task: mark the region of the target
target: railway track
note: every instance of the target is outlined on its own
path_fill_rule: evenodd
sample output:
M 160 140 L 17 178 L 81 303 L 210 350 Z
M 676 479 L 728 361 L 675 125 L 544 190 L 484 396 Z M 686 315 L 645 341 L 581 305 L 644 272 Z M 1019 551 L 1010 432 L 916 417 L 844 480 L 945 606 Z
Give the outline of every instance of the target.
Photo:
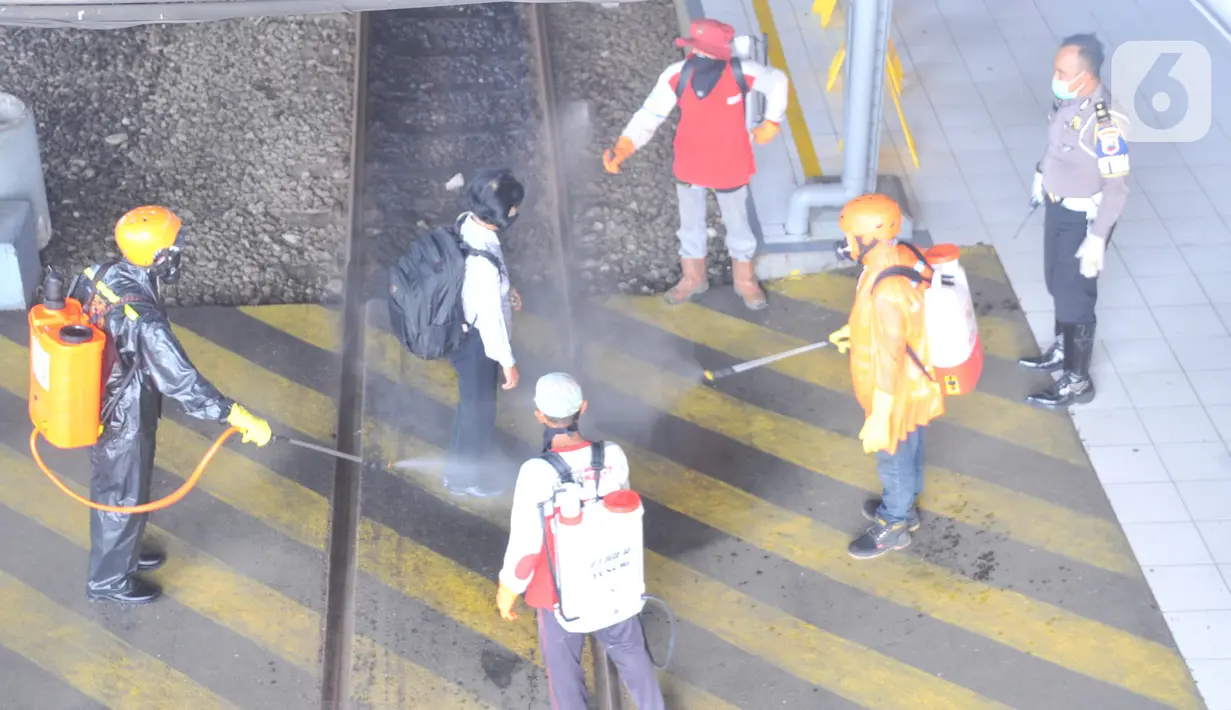
M 510 167 L 527 188 L 527 199 L 517 225 L 501 237 L 511 276 L 529 307 L 568 325 L 562 334 L 572 352 L 572 285 L 569 278 L 569 210 L 564 169 L 559 158 L 558 112 L 543 9 L 536 5 L 500 3 L 359 14 L 350 206 L 351 212 L 337 440 L 340 450 L 363 455 L 359 433 L 363 416 L 364 345 L 368 308 L 387 293 L 386 268 L 404 251 L 409 241 L 432 227 L 449 223 L 466 208 L 463 191 L 445 187 L 455 174 L 467 177 L 482 167 Z M 349 707 L 349 676 L 355 601 L 356 540 L 361 495 L 358 466 L 339 460 L 331 514 L 322 709 Z

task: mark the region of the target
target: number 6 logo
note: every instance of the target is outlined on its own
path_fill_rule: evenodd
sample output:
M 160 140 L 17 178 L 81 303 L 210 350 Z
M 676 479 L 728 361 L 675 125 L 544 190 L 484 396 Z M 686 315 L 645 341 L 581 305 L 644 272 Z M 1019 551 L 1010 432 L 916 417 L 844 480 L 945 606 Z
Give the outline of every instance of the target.
M 1133 142 L 1191 142 L 1199 140 L 1207 134 L 1212 124 L 1212 75 L 1210 54 L 1202 44 L 1189 41 L 1128 41 L 1117 47 L 1112 56 L 1111 92 L 1116 109 L 1124 113 L 1128 120 L 1127 137 Z

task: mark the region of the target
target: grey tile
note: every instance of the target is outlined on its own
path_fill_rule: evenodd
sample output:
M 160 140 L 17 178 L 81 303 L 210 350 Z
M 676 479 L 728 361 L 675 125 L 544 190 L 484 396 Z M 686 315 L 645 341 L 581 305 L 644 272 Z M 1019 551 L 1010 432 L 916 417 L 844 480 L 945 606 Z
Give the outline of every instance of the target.
M 958 177 L 948 178 L 949 179 L 911 180 L 911 186 L 919 202 L 925 204 L 940 202 L 971 202 L 972 198 L 962 178 Z M 924 214 L 928 213 L 925 207 Z
M 1151 196 L 1182 192 L 1193 192 L 1200 191 L 1201 187 L 1194 175 L 1186 165 L 1157 167 L 1133 172 L 1134 180 Z
M 1121 524 L 1186 522 L 1190 520 L 1189 514 L 1174 483 L 1125 483 L 1105 484 L 1104 488 L 1118 519 Z
M 1187 275 L 1191 273 L 1187 263 L 1183 257 L 1174 247 L 1155 247 L 1129 248 L 1121 246 L 1116 250 L 1134 279 L 1158 276 Z M 1119 226 L 1111 239 L 1118 244 L 1121 235 Z
M 976 206 L 985 223 L 1001 223 L 1016 220 L 1020 223 L 1028 210 L 1028 206 L 1024 206 L 1020 195 L 1015 195 L 1011 197 L 995 199 L 980 199 L 975 202 Z
M 1191 305 L 1189 306 L 1167 306 L 1151 308 L 1150 310 L 1160 329 L 1167 338 L 1190 338 L 1224 336 L 1229 334 L 1212 305 Z
M 993 127 L 992 118 L 984 108 L 980 100 L 976 105 L 969 106 L 937 105 L 933 107 L 939 123 L 947 132 L 947 136 L 952 143 L 953 129 L 964 130 L 968 128 L 986 128 Z M 904 109 L 907 117 L 908 125 L 915 126 L 912 122 L 915 114 Z
M 1168 463 L 1168 469 L 1172 471 L 1174 480 L 1191 480 L 1203 475 L 1203 471 L 1192 468 L 1177 473 L 1166 456 L 1187 456 L 1193 453 L 1182 449 L 1178 455 L 1171 449 L 1162 448 L 1174 444 L 1211 444 L 1215 446 L 1225 448 L 1220 435 L 1203 406 L 1192 405 L 1190 406 L 1146 408 L 1139 409 L 1138 413 L 1153 442 L 1160 447 L 1159 452 Z
M 962 128 L 946 128 L 946 133 L 950 147 L 955 153 L 963 151 L 979 151 L 1004 149 L 1005 145 L 995 127 L 990 124 L 986 126 L 974 126 Z
M 1231 304 L 1231 273 L 1201 273 L 1197 277 L 1209 302 L 1217 306 Z
M 928 225 L 935 225 L 939 227 L 952 227 L 983 226 L 979 211 L 971 200 L 946 201 L 920 201 L 921 212 Z
M 1208 304 L 1210 300 L 1196 277 L 1189 273 L 1160 276 L 1151 276 L 1135 277 L 1136 284 L 1148 306 L 1172 306 Z
M 1189 190 L 1188 191 L 1162 194 L 1151 194 L 1148 199 L 1158 216 L 1168 223 L 1173 219 L 1189 219 L 1195 217 L 1216 217 L 1217 213 L 1212 204 L 1203 191 Z
M 1231 369 L 1192 371 L 1188 376 L 1202 403 L 1207 406 L 1231 405 Z M 1227 362 L 1226 366 L 1231 366 L 1231 362 Z
M 1142 308 L 1147 305 L 1134 280 L 1130 278 L 1111 278 L 1112 274 L 1105 270 L 1103 274 L 1099 279 L 1099 288 L 1097 306 L 1098 310 L 1130 308 Z
M 1200 441 L 1194 439 L 1184 443 L 1155 444 L 1159 455 L 1173 481 L 1231 481 L 1231 454 L 1224 443 L 1218 439 L 1216 432 L 1201 408 L 1197 406 L 1196 412 L 1185 415 L 1176 413 L 1176 417 L 1184 419 L 1195 431 L 1189 436 L 1197 436 L 1198 431 L 1204 440 Z M 1179 426 L 1174 426 L 1176 435 L 1181 434 Z
M 1179 370 L 1181 366 L 1171 349 L 1167 341 L 1160 338 L 1151 339 L 1134 339 L 1120 340 L 1104 339 L 1103 344 L 1117 372 L 1125 376 L 1148 372 L 1165 372 Z
M 1226 369 L 1231 358 L 1231 336 L 1223 335 L 1221 336 L 1189 337 L 1173 338 L 1169 340 L 1170 346 L 1181 366 L 1190 374 L 1201 371 Z
M 1174 166 L 1186 166 L 1182 156 L 1172 143 L 1133 143 L 1130 148 L 1132 166 L 1135 172 L 1147 168 Z
M 954 158 L 964 176 L 968 177 L 1001 176 L 1009 176 L 1017 183 L 1016 172 L 1008 152 L 1003 149 L 994 149 L 981 151 L 964 151 L 954 154 Z
M 1143 308 L 1120 308 L 1114 309 L 1109 308 L 1099 310 L 1096 332 L 1103 340 L 1144 339 L 1162 337 L 1162 333 L 1149 309 Z
M 1180 246 L 1180 250 L 1193 273 L 1199 276 L 1207 274 L 1224 274 L 1228 280 L 1231 280 L 1231 244 L 1225 245 Z
M 1174 243 L 1181 246 L 1214 246 L 1231 244 L 1231 233 L 1228 229 L 1225 222 L 1220 216 L 1172 217 L 1165 219 L 1166 229 Z
M 1231 164 L 1231 142 L 1219 128 L 1213 126 L 1210 133 L 1205 137 L 1195 142 L 1177 145 L 1177 149 L 1189 167 L 1217 167 Z
M 1223 164 L 1194 166 L 1190 164 L 1190 170 L 1199 184 L 1211 195 L 1231 189 L 1231 169 Z
M 1183 371 L 1176 370 L 1169 372 L 1160 372 L 1138 373 L 1124 377 L 1123 382 L 1133 404 L 1139 411 L 1151 407 L 1181 407 L 1198 405 L 1199 401 Z M 1157 444 L 1157 440 L 1151 439 Z
M 1161 221 L 1155 218 L 1143 219 L 1127 219 L 1123 217 L 1116 225 L 1111 241 L 1112 249 L 1127 249 L 1171 247 L 1174 243 L 1169 233 Z M 1130 205 L 1134 201 L 1130 198 Z
M 1151 202 L 1140 193 L 1135 195 L 1131 194 L 1125 205 L 1119 221 L 1148 220 L 1158 220 L 1160 216 L 1154 208 Z
M 1215 481 L 1187 481 L 1174 484 L 1193 520 L 1198 522 L 1231 520 L 1231 506 L 1227 503 L 1231 498 L 1231 480 L 1219 480 Z

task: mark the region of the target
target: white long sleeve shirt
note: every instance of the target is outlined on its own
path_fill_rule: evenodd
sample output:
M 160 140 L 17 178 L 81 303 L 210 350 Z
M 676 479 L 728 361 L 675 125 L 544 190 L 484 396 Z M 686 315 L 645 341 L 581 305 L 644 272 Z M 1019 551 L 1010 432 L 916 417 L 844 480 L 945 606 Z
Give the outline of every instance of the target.
M 478 329 L 486 356 L 507 368 L 514 367 L 515 361 L 511 346 L 511 330 L 512 310 L 509 296 L 510 288 L 506 267 L 499 271 L 489 260 L 481 256 L 470 256 L 466 260 L 461 297 L 466 322 Z M 460 228 L 461 239 L 472 248 L 492 253 L 503 266 L 505 262 L 497 233 L 477 223 L 473 217 L 467 214 Z
M 510 534 L 499 579 L 502 584 L 519 595 L 526 591 L 544 545 L 543 519 L 538 505 L 551 500 L 556 489 L 566 486 L 582 486 L 582 500 L 593 500 L 600 493 L 605 496 L 615 491 L 629 487 L 629 466 L 625 453 L 617 443 L 605 442 L 604 467 L 599 477 L 589 468 L 592 458 L 591 446 L 583 443 L 570 448 L 555 450 L 572 469 L 581 483 L 562 484 L 559 475 L 549 462 L 537 457 L 526 461 L 520 469 L 515 487 L 510 519 Z

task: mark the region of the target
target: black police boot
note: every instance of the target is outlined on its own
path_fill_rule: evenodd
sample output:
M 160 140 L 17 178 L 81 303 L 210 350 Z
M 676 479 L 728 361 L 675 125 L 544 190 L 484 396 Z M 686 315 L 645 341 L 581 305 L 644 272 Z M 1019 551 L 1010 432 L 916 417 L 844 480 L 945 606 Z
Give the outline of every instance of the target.
M 1027 397 L 1027 402 L 1050 407 L 1066 407 L 1072 404 L 1083 404 L 1092 401 L 1095 395 L 1095 388 L 1089 374 L 1089 368 L 1094 348 L 1094 324 L 1078 324 L 1066 326 L 1065 371 L 1057 381 L 1046 391 Z
M 877 511 L 882 503 L 882 499 L 877 498 L 865 501 L 861 511 L 864 518 L 870 521 L 875 521 Z M 918 530 L 921 525 L 920 519 L 917 508 L 912 507 L 908 516 L 907 527 L 908 531 L 913 532 Z
M 884 554 L 890 551 L 903 549 L 911 544 L 912 539 L 906 522 L 890 524 L 883 520 L 877 518 L 864 534 L 852 541 L 847 548 L 851 557 L 858 559 L 870 559 Z
M 1038 357 L 1024 357 L 1019 359 L 1019 365 L 1031 369 L 1051 372 L 1063 366 L 1065 357 L 1065 351 L 1064 338 L 1065 326 L 1057 321 L 1054 326 L 1055 338 L 1051 346 Z
M 158 585 L 135 576 L 130 578 L 126 589 L 119 590 L 115 592 L 90 595 L 88 599 L 92 602 L 110 601 L 125 604 L 137 605 L 149 603 L 160 597 L 162 590 Z
M 138 570 L 143 571 L 151 571 L 160 568 L 165 562 L 165 554 L 155 550 L 144 550 L 139 553 L 138 566 Z

